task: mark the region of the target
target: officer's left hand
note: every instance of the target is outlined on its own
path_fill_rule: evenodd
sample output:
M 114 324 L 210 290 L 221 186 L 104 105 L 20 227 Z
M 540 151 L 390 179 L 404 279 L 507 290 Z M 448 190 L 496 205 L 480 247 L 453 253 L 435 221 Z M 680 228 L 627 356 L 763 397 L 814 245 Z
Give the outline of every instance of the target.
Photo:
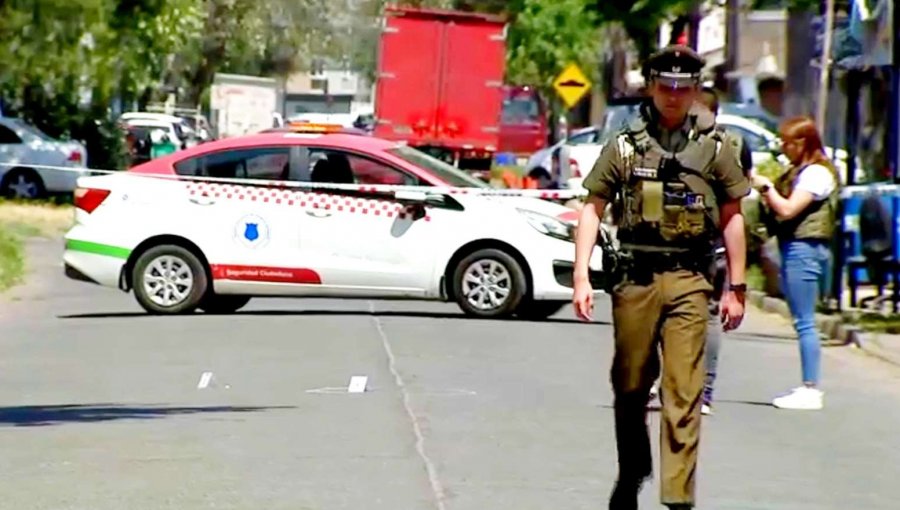
M 724 331 L 730 331 L 738 328 L 742 321 L 744 314 L 744 300 L 743 295 L 739 295 L 735 292 L 727 291 L 724 295 L 721 302 L 721 317 Z

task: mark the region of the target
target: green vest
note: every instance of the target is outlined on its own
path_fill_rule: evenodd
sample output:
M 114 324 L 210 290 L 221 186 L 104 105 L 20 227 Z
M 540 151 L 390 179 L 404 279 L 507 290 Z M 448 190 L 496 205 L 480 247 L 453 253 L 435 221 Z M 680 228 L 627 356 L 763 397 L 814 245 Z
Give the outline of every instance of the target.
M 828 160 L 817 164 L 827 167 L 835 179 L 836 186 L 828 198 L 811 203 L 805 210 L 790 220 L 780 220 L 769 210 L 768 226 L 770 233 L 775 234 L 781 243 L 794 239 L 815 239 L 830 240 L 834 234 L 837 208 L 839 197 L 839 188 L 840 178 L 834 166 Z M 791 168 L 776 179 L 774 187 L 782 197 L 789 198 L 793 191 L 797 178 L 806 165 Z
M 692 111 L 688 126 L 692 127 L 687 136 L 687 145 L 677 153 L 668 152 L 647 131 L 648 114 L 644 113 L 631 123 L 615 139 L 623 167 L 624 183 L 617 205 L 616 216 L 619 220 L 618 238 L 622 244 L 654 251 L 687 251 L 709 254 L 718 232 L 719 218 L 716 196 L 711 184 L 714 180 L 713 165 L 723 141 L 722 134 L 715 129 L 713 116 L 703 111 Z

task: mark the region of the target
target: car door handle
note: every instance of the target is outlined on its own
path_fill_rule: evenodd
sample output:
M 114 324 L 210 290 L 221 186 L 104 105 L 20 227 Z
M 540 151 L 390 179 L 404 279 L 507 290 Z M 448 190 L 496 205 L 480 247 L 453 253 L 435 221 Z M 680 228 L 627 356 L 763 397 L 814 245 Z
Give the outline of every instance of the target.
M 198 197 L 190 197 L 189 199 L 192 203 L 205 206 L 214 204 L 216 201 L 212 198 L 205 194 Z
M 312 217 L 319 218 L 324 218 L 329 217 L 333 214 L 329 211 L 318 209 L 306 209 L 306 214 Z

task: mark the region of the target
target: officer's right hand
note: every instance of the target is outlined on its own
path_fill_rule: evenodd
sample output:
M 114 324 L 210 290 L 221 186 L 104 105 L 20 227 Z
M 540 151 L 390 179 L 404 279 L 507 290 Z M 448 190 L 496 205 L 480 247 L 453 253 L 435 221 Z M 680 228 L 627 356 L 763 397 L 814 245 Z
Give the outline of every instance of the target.
M 592 320 L 593 302 L 593 290 L 589 280 L 586 278 L 576 278 L 574 283 L 573 304 L 576 315 L 580 320 L 588 321 Z

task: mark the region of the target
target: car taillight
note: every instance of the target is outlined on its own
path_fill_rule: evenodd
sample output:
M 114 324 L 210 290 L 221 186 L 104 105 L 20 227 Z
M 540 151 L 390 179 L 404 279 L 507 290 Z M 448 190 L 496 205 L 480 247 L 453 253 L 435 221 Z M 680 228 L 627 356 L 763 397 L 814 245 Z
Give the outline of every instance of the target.
M 90 188 L 76 188 L 74 192 L 74 206 L 91 214 L 107 197 L 110 193 L 110 190 Z
M 571 171 L 572 177 L 581 177 L 581 174 L 580 169 L 578 163 L 575 159 L 571 158 L 570 157 L 569 164 Z
M 82 159 L 82 155 L 81 152 L 77 151 L 72 151 L 67 159 L 67 161 L 77 163 L 81 163 Z

